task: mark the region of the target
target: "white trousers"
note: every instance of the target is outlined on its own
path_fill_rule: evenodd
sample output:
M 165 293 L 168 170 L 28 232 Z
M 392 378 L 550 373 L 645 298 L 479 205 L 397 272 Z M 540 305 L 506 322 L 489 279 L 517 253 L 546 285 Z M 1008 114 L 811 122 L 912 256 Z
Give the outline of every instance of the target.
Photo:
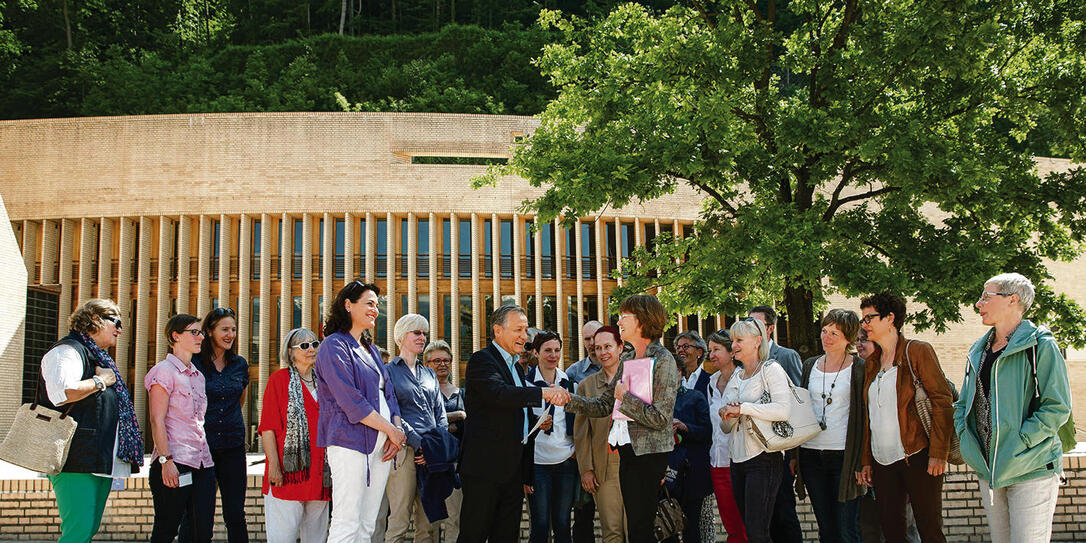
M 330 502 L 320 500 L 308 501 L 296 501 L 277 499 L 270 493 L 264 496 L 265 514 L 265 530 L 268 543 L 296 543 L 300 537 L 301 543 L 324 543 L 328 535 Z
M 1048 543 L 1051 537 L 1052 521 L 1059 491 L 1059 475 L 1054 474 L 1021 482 L 999 489 L 991 489 L 986 481 L 980 479 L 981 500 L 988 518 L 992 543 Z
M 392 466 L 392 461 L 385 462 L 381 460 L 387 435 L 380 432 L 374 451 L 367 455 L 354 450 L 336 446 L 326 447 L 326 458 L 331 470 L 332 482 L 332 511 L 328 539 L 328 543 L 371 543 L 381 502 Z M 367 486 L 367 465 L 369 472 L 369 483 Z

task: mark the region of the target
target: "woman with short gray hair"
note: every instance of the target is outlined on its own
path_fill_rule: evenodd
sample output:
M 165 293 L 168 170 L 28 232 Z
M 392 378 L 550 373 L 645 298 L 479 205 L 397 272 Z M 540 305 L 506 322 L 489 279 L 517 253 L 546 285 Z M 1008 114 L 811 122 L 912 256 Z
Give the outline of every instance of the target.
M 1049 541 L 1062 468 L 1062 444 L 1058 432 L 1070 417 L 1071 397 L 1067 369 L 1056 340 L 1046 327 L 1035 325 L 1024 317 L 1034 300 L 1034 287 L 1029 279 L 1017 273 L 995 275 L 985 283 L 976 305 L 983 324 L 991 328 L 974 343 L 968 354 L 966 372 L 959 400 L 954 404 L 954 422 L 963 458 L 981 480 L 980 489 L 993 543 L 1036 543 Z
M 262 492 L 264 496 L 266 533 L 269 543 L 292 543 L 301 538 L 302 543 L 316 543 L 326 541 L 329 522 L 330 478 L 325 482 L 325 450 L 316 444 L 319 409 L 317 398 L 317 382 L 313 373 L 319 342 L 312 330 L 297 328 L 288 332 L 280 348 L 280 364 L 286 366 L 270 375 L 263 399 L 259 430 L 266 456 L 265 469 Z
M 399 404 L 407 445 L 398 457 L 386 488 L 390 512 L 385 540 L 395 543 L 405 540 L 413 515 L 415 528 L 414 541 L 430 541 L 436 534 L 421 506 L 422 496 L 416 475 L 416 466 L 425 464 L 423 453 L 423 442 L 425 434 L 438 430 L 447 430 L 448 424 L 436 372 L 422 363 L 420 355 L 426 347 L 429 324 L 424 316 L 412 313 L 400 317 L 393 328 L 393 337 L 401 353 L 387 364 L 390 384 L 394 387 Z

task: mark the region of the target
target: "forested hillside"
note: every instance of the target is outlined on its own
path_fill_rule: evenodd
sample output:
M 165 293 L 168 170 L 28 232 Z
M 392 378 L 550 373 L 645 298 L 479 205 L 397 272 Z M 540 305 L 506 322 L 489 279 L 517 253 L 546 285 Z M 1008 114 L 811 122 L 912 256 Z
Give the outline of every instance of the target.
M 2 0 L 0 10 L 0 119 L 196 112 L 340 110 L 335 92 L 366 110 L 535 114 L 555 93 L 531 61 L 554 36 L 535 25 L 539 10 L 548 8 L 592 19 L 608 12 L 619 2 L 602 0 L 332 0 L 308 2 L 293 0 Z M 642 1 L 654 9 L 665 9 L 672 1 Z

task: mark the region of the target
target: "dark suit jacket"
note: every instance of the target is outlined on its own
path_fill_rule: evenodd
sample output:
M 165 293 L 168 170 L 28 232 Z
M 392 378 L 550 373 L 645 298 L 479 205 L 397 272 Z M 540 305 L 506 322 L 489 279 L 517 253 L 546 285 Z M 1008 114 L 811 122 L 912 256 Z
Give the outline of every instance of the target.
M 461 444 L 460 474 L 487 479 L 499 484 L 522 479 L 525 447 L 522 443 L 524 419 L 527 408 L 542 405 L 542 389 L 535 387 L 518 387 L 501 354 L 493 344 L 474 353 L 466 366 L 465 409 L 468 415 Z M 523 381 L 519 365 L 514 364 L 514 369 Z

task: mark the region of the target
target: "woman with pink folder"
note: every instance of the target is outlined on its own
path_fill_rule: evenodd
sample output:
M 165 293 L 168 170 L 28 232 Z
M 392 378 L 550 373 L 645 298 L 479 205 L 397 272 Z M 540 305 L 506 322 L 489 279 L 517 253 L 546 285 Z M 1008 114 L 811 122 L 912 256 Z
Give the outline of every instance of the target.
M 622 378 L 607 386 L 598 398 L 586 398 L 574 395 L 565 407 L 566 411 L 593 417 L 613 417 L 608 439 L 611 448 L 617 449 L 620 458 L 619 477 L 627 521 L 627 532 L 630 543 L 654 542 L 653 525 L 656 514 L 658 491 L 668 463 L 668 455 L 674 446 L 672 422 L 674 405 L 679 383 L 679 374 L 672 354 L 663 347 L 659 341 L 667 322 L 667 314 L 658 300 L 652 295 L 635 295 L 627 298 L 620 304 L 618 325 L 622 340 L 634 348 L 623 355 Z

